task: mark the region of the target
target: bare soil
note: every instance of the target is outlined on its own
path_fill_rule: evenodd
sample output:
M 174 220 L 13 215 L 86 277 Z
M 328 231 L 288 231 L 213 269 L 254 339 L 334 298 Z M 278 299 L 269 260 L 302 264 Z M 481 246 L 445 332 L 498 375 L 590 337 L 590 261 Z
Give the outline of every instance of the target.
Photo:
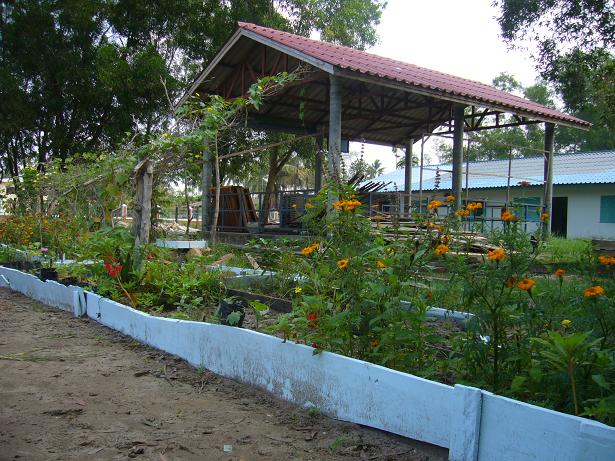
M 147 347 L 87 319 L 76 319 L 69 314 L 51 309 L 6 289 L 0 289 L 0 460 L 118 460 L 135 459 L 163 461 L 186 460 L 441 460 L 447 457 L 447 450 L 353 424 L 337 421 L 283 402 L 260 390 L 225 379 L 206 370 L 197 370 L 178 358 Z

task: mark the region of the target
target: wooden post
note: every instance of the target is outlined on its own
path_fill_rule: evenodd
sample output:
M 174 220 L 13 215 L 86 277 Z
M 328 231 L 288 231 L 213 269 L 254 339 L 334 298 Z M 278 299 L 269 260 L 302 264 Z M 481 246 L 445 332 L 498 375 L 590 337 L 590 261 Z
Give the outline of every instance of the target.
M 211 198 L 212 176 L 212 166 L 209 146 L 206 146 L 203 152 L 202 181 L 201 185 L 202 187 L 201 212 L 201 229 L 204 236 L 211 228 Z
M 149 159 L 144 159 L 135 167 L 134 171 L 136 176 L 137 190 L 137 196 L 133 227 L 133 232 L 135 235 L 135 249 L 145 244 L 149 243 L 150 232 L 151 228 L 152 195 L 153 183 L 153 162 Z
M 464 113 L 465 106 L 461 105 L 456 105 L 454 108 L 454 130 L 453 139 L 452 186 L 452 192 L 455 197 L 453 209 L 457 210 L 461 208 L 462 200 L 462 179 L 463 157 Z
M 404 202 L 407 201 L 407 203 L 402 211 L 402 215 L 406 213 L 406 208 L 409 214 L 410 214 L 412 210 L 412 166 L 412 152 L 414 140 L 410 138 L 406 144 L 404 164 Z
M 340 171 L 341 159 L 341 136 L 342 114 L 341 86 L 338 78 L 330 74 L 329 85 L 329 97 L 330 103 L 329 126 L 328 159 L 328 164 L 329 174 L 332 182 L 339 183 L 341 179 Z
M 552 208 L 553 186 L 553 165 L 554 143 L 554 138 L 555 124 L 546 122 L 545 127 L 544 154 L 544 197 L 543 210 L 548 214 L 548 218 L 543 221 L 543 235 L 546 236 L 550 235 L 551 229 Z

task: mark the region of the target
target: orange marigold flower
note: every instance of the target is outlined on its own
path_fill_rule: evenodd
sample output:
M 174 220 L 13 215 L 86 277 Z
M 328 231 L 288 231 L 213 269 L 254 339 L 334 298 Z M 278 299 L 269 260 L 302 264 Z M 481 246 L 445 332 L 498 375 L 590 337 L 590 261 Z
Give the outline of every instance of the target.
M 501 214 L 501 219 L 506 222 L 513 222 L 518 221 L 519 217 L 518 219 L 514 214 L 507 210 L 504 210 Z
M 469 216 L 470 212 L 470 211 L 466 209 L 463 209 L 455 211 L 455 215 L 459 216 L 460 217 L 465 217 Z
M 377 267 L 381 269 L 385 268 L 386 266 L 383 261 L 379 260 L 377 260 L 376 263 Z
M 427 209 L 430 210 L 435 210 L 444 204 L 442 202 L 438 200 L 433 200 L 427 205 Z
M 319 244 L 313 244 L 309 246 L 302 249 L 301 252 L 304 256 L 308 256 L 314 252 L 319 246 Z
M 612 266 L 610 265 L 615 265 L 615 257 L 614 257 L 602 255 L 598 257 L 598 259 L 599 263 L 607 267 Z
M 554 273 L 555 276 L 561 279 L 563 278 L 566 273 L 566 270 L 561 268 L 558 268 Z
M 480 202 L 470 202 L 466 207 L 467 210 L 471 212 L 473 212 L 479 209 L 481 209 L 483 208 L 483 204 Z
M 599 286 L 593 286 L 585 289 L 583 293 L 584 297 L 589 298 L 593 298 L 598 297 L 604 295 L 605 291 L 604 288 L 598 285 Z
M 497 248 L 493 250 L 489 250 L 487 255 L 488 259 L 494 261 L 498 261 L 503 260 L 506 256 L 506 251 L 502 248 Z
M 443 244 L 448 244 L 450 240 L 450 237 L 447 235 L 443 235 L 445 236 L 442 236 L 441 240 Z
M 454 195 L 450 194 L 452 195 L 448 195 L 447 194 L 446 199 L 448 203 L 452 203 L 455 202 L 456 199 Z
M 438 245 L 434 251 L 434 253 L 438 255 L 442 255 L 446 254 L 449 250 L 449 248 L 447 245 L 441 244 L 439 245 Z
M 529 291 L 535 286 L 535 282 L 532 278 L 527 278 L 522 280 L 517 283 L 517 287 L 522 290 L 530 292 Z
M 371 348 L 374 348 L 378 346 L 379 342 L 378 340 L 374 338 L 374 339 L 371 340 L 370 343 Z
M 349 261 L 346 259 L 342 259 L 337 262 L 337 264 L 338 268 L 343 270 L 344 269 L 348 267 Z
M 544 222 L 548 221 L 550 216 L 549 213 L 545 212 L 543 212 L 540 216 L 541 221 Z

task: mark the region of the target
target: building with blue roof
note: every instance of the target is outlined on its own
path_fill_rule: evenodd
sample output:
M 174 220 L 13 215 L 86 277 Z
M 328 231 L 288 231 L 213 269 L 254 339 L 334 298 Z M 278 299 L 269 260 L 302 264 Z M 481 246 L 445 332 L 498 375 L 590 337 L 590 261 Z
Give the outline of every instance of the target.
M 581 152 L 555 155 L 553 167 L 553 204 L 551 220 L 551 229 L 553 233 L 572 238 L 600 238 L 615 239 L 615 150 Z M 524 220 L 537 224 L 526 226 L 529 231 L 534 230 L 539 224 L 539 211 L 542 206 L 544 185 L 544 160 L 542 156 L 533 156 L 509 160 L 476 161 L 463 164 L 462 181 L 464 201 L 479 201 L 492 206 L 491 213 L 497 218 L 498 206 L 505 206 L 507 202 L 513 203 L 536 204 L 535 216 L 524 207 Z M 413 167 L 411 188 L 413 202 L 417 201 L 421 188 L 424 202 L 436 198 L 443 199 L 452 189 L 452 165 L 448 164 L 424 165 L 422 187 L 420 180 L 420 167 Z M 388 183 L 382 191 L 391 192 L 404 191 L 404 168 L 376 177 L 370 181 Z

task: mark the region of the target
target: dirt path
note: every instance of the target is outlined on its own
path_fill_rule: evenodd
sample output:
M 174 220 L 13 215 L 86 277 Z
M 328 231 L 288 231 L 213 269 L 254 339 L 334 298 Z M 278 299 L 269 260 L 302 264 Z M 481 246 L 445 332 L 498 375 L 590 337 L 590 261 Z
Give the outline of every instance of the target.
M 208 371 L 194 369 L 180 359 L 143 346 L 88 319 L 75 319 L 67 313 L 53 310 L 6 289 L 0 289 L 0 460 L 110 460 L 137 459 L 162 461 L 185 460 L 333 460 L 352 459 L 379 460 L 432 460 L 447 459 L 445 450 L 356 425 L 337 421 L 287 404 L 261 391 L 220 377 Z M 232 445 L 232 452 L 224 452 L 224 445 Z

